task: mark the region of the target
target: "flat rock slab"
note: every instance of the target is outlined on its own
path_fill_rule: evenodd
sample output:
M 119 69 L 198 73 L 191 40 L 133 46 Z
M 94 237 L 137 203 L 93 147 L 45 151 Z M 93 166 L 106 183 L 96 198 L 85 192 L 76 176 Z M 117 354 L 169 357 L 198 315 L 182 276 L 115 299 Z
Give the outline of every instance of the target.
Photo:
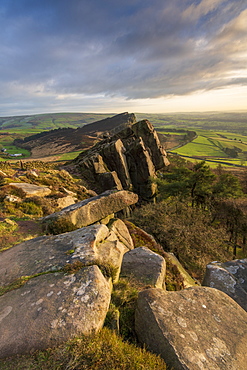
M 181 291 L 171 292 L 153 288 L 143 291 L 139 294 L 136 313 L 136 332 L 140 341 L 146 344 L 150 350 L 162 356 L 167 364 L 176 370 L 246 370 L 247 326 L 247 313 L 233 300 L 221 291 L 207 287 L 192 287 Z
M 1 334 L 0 349 L 0 357 L 2 358 L 13 355 L 27 353 L 34 350 L 49 348 L 80 334 L 87 335 L 95 331 L 97 332 L 103 325 L 110 301 L 111 291 L 108 283 L 97 266 L 91 266 L 81 270 L 75 274 L 70 275 L 66 275 L 62 273 L 52 273 L 39 276 L 28 281 L 25 285 L 18 289 L 11 291 L 0 298 L 0 330 Z
M 109 230 L 107 226 L 103 224 L 93 225 L 70 232 L 54 236 L 44 236 L 32 239 L 15 246 L 5 251 L 0 254 L 0 285 L 5 286 L 10 284 L 14 281 L 22 276 L 29 276 L 49 271 L 54 271 L 62 269 L 67 264 L 72 264 L 76 261 L 80 261 L 83 265 L 100 263 L 115 266 L 118 270 L 116 273 L 116 280 L 120 271 L 123 255 L 128 250 L 126 246 L 120 242 L 114 232 Z
M 165 288 L 166 263 L 164 258 L 146 247 L 140 247 L 132 250 L 124 254 L 121 271 L 121 276 L 132 276 L 138 281 L 145 284 L 153 286 L 157 288 Z
M 33 184 L 25 183 L 10 183 L 8 184 L 16 188 L 20 189 L 24 192 L 26 197 L 39 196 L 41 197 L 49 195 L 51 192 L 51 191 L 48 187 L 44 186 L 38 186 Z
M 110 214 L 118 212 L 138 202 L 138 195 L 130 191 L 122 190 L 119 191 L 107 191 L 97 196 L 84 200 L 73 205 L 69 206 L 58 212 L 52 214 L 43 218 L 43 223 L 48 225 L 55 222 L 59 219 L 63 219 L 67 221 L 72 222 L 75 226 L 79 228 L 87 226 L 92 224 L 103 219 Z
M 207 286 L 221 290 L 235 300 L 241 307 L 247 311 L 247 259 L 243 259 L 241 260 L 234 260 L 223 263 L 217 262 L 213 262 L 207 265 L 206 272 L 203 281 L 202 285 Z

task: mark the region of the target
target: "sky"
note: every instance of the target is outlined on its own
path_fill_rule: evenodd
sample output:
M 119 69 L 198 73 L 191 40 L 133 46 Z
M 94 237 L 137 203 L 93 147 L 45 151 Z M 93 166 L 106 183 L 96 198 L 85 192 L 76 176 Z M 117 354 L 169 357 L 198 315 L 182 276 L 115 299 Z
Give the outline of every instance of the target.
M 81 112 L 118 113 L 126 111 L 133 112 L 156 113 L 210 111 L 247 110 L 247 0 L 0 0 L 0 116 L 6 116 L 58 112 Z

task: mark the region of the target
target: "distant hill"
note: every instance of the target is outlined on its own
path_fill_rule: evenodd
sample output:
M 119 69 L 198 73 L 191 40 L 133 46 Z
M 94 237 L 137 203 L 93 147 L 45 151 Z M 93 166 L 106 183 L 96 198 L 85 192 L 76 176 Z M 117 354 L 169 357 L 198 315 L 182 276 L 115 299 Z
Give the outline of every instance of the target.
M 86 124 L 89 124 L 95 121 L 99 121 L 115 114 L 78 113 L 51 113 L 53 114 L 48 114 L 26 115 L 20 116 L 0 117 L 0 131 L 19 132 L 29 134 L 61 128 L 69 127 L 74 128 L 80 127 Z
M 126 112 L 115 116 L 110 117 L 76 128 L 66 127 L 68 128 L 59 128 L 54 130 L 42 132 L 34 135 L 28 136 L 23 139 L 16 139 L 13 143 L 17 146 L 29 150 L 32 154 L 32 158 L 38 158 L 44 156 L 53 155 L 86 149 L 92 146 L 96 142 L 100 140 L 110 132 L 116 132 L 116 130 L 120 130 L 127 126 L 131 125 L 136 122 L 136 118 L 134 114 L 130 114 Z

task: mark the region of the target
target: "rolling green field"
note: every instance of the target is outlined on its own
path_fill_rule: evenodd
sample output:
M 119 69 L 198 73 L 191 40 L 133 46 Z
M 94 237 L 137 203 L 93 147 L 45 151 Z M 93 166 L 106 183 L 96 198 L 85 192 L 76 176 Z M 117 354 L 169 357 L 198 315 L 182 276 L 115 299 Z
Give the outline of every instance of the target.
M 186 133 L 179 130 L 186 130 L 195 131 L 197 136 L 194 140 L 182 146 L 176 147 L 169 152 L 184 156 L 189 160 L 207 160 L 211 167 L 215 167 L 220 163 L 231 166 L 247 166 L 247 112 L 232 112 L 224 113 L 212 112 L 210 113 L 189 113 L 167 114 L 146 114 L 136 113 L 137 120 L 147 119 L 153 124 L 157 131 L 163 134 L 183 136 Z M 30 153 L 26 150 L 15 147 L 12 143 L 14 139 L 21 138 L 41 132 L 59 128 L 70 127 L 76 128 L 111 116 L 114 114 L 76 113 L 56 113 L 52 114 L 46 114 L 11 117 L 0 117 L 0 149 L 4 146 L 9 154 L 23 153 L 23 157 L 7 159 L 10 160 L 16 160 L 29 157 Z M 62 161 L 74 159 L 80 152 L 72 152 L 63 154 L 57 158 Z M 7 160 L 0 157 L 0 160 Z
M 175 153 L 182 156 L 198 157 L 194 159 L 201 159 L 209 161 L 210 166 L 215 167 L 219 162 L 226 166 L 226 163 L 231 166 L 237 165 L 238 166 L 247 166 L 247 137 L 242 136 L 238 134 L 238 141 L 232 133 L 229 133 L 229 138 L 231 135 L 234 139 L 223 138 L 217 134 L 209 132 L 205 135 L 205 131 L 203 135 L 198 135 L 196 139 L 189 143 L 185 145 L 170 151 L 171 153 Z M 233 150 L 233 154 L 227 152 L 227 149 Z M 212 161 L 218 162 L 215 165 Z M 235 157 L 230 157 L 234 155 Z

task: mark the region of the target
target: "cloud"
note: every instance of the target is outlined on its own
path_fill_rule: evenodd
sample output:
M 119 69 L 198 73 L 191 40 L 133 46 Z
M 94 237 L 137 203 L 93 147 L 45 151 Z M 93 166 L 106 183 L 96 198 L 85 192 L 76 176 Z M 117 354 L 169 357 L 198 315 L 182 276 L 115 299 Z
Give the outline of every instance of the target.
M 246 84 L 246 78 L 235 78 L 237 69 L 246 70 L 246 29 L 247 13 L 245 0 L 204 0 L 200 1 L 182 0 L 167 1 L 153 0 L 126 0 L 122 2 L 111 0 L 99 1 L 74 0 L 70 2 L 66 0 L 44 0 L 38 3 L 31 0 L 3 0 L 0 6 L 0 19 L 1 23 L 0 48 L 1 57 L 0 72 L 1 91 L 0 96 L 3 105 L 12 99 L 19 105 L 22 98 L 30 101 L 24 104 L 49 104 L 49 99 L 56 105 L 62 100 L 56 100 L 56 96 L 66 96 L 70 99 L 77 94 L 82 99 L 91 95 L 130 99 L 142 99 L 178 95 L 187 95 L 199 90 L 211 90 L 234 84 Z
M 220 5 L 226 2 L 228 0 L 203 0 L 197 4 L 196 3 L 192 3 L 183 13 L 184 18 L 197 19 L 201 17 L 206 15 L 210 12 L 214 11 Z

